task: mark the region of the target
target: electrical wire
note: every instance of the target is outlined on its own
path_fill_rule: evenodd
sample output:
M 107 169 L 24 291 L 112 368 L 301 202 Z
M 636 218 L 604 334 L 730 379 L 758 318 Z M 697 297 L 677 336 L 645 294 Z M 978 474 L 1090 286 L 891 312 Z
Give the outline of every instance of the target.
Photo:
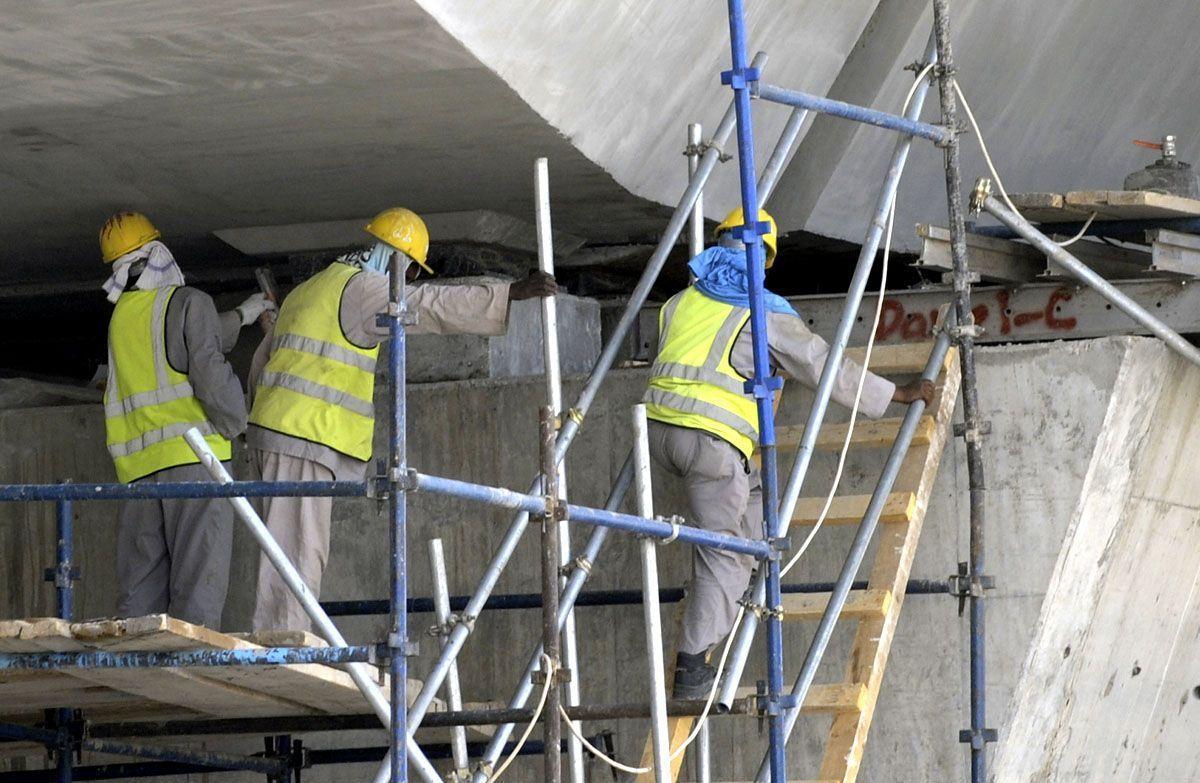
M 544 652 L 540 658 L 545 680 L 538 704 L 530 722 L 506 759 L 487 779 L 489 783 L 498 780 L 519 754 L 539 720 L 546 703 L 550 689 L 552 685 L 556 668 L 553 661 Z M 570 720 L 567 725 L 571 725 Z
M 958 82 L 954 79 L 953 83 L 955 91 L 962 104 L 988 169 L 1004 202 L 1015 215 L 1021 213 L 1011 200 L 994 164 L 982 133 L 969 103 Z M 1054 244 L 1062 247 L 1069 246 L 1082 238 L 1098 214 L 1093 211 L 1077 234 L 1068 239 Z
M 798 562 L 805 553 L 824 523 L 840 484 L 856 424 L 861 402 L 861 398 L 880 321 L 886 288 L 897 198 L 894 194 L 888 210 L 885 232 L 884 247 L 881 264 L 881 282 L 873 322 L 868 339 L 849 420 L 834 477 L 821 512 L 802 544 L 781 570 L 781 577 L 787 574 Z M 901 113 L 906 113 L 917 88 L 933 68 L 934 63 L 929 63 L 919 73 L 906 95 Z

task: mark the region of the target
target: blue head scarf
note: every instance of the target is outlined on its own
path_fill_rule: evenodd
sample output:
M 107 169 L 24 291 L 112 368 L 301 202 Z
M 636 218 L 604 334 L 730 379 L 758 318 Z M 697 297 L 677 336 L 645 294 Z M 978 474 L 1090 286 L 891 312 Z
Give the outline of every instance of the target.
M 700 292 L 711 298 L 728 304 L 749 308 L 747 257 L 745 251 L 721 246 L 714 246 L 703 251 L 689 262 L 688 267 L 697 279 L 695 285 Z M 785 298 L 764 289 L 764 301 L 769 311 L 786 314 L 798 315 Z
M 388 274 L 391 255 L 396 250 L 383 242 L 376 242 L 372 247 L 364 251 L 358 260 L 362 267 L 383 274 Z

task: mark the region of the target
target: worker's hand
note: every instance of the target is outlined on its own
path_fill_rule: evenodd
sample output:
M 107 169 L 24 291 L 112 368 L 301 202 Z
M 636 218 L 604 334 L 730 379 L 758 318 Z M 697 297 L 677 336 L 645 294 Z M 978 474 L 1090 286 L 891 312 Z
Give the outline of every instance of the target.
M 265 294 L 260 292 L 252 295 L 235 308 L 240 317 L 243 326 L 248 325 L 257 319 L 262 313 L 276 310 L 275 303 L 266 298 Z
M 509 299 L 515 301 L 534 298 L 542 298 L 554 296 L 559 292 L 555 277 L 539 271 L 533 271 L 525 278 L 511 284 L 509 291 Z
M 897 385 L 893 397 L 893 401 L 909 404 L 921 399 L 927 406 L 932 404 L 935 388 L 934 384 L 928 380 L 920 379 L 904 385 Z

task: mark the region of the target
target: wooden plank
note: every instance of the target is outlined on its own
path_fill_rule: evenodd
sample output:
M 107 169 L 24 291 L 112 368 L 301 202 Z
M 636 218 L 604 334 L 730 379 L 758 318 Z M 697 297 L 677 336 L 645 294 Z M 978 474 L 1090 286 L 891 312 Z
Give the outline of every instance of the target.
M 851 590 L 839 617 L 851 619 L 881 619 L 889 611 L 893 602 L 892 593 L 888 590 Z M 811 621 L 820 620 L 828 605 L 831 593 L 795 593 L 785 594 L 782 598 L 783 621 Z
M 1088 213 L 1096 212 L 1099 219 L 1140 219 L 1194 217 L 1200 216 L 1200 200 L 1149 191 L 1075 191 L 1066 193 L 1064 199 L 1066 207 Z
M 977 273 L 984 280 L 993 282 L 1018 283 L 1034 281 L 1044 270 L 1043 255 L 1029 245 L 1009 240 L 968 233 L 966 240 L 971 271 Z M 922 252 L 913 266 L 918 269 L 935 272 L 953 272 L 953 264 L 950 248 L 950 234 L 947 228 L 920 223 L 917 227 L 917 235 L 922 238 Z
M 902 422 L 903 418 L 869 419 L 861 418 L 856 422 L 851 441 L 853 445 L 863 448 L 889 448 L 894 443 Z M 840 451 L 845 440 L 848 423 L 823 424 L 817 438 L 816 449 L 820 451 Z M 804 430 L 804 425 L 783 426 L 777 429 L 777 447 L 780 452 L 798 449 Z M 927 445 L 933 433 L 934 421 L 933 416 L 922 416 L 912 439 L 914 445 Z
M 866 512 L 870 499 L 870 495 L 855 495 L 853 496 L 838 496 L 834 498 L 823 524 L 830 525 L 858 524 Z M 887 497 L 879 522 L 891 524 L 908 522 L 915 509 L 916 498 L 912 492 L 894 492 Z M 816 522 L 825 504 L 826 497 L 807 497 L 798 500 L 792 523 L 798 525 L 810 525 Z
M 819 773 L 821 777 L 851 783 L 856 780 L 903 603 L 905 591 L 946 441 L 951 429 L 960 380 L 957 352 L 951 352 L 947 369 L 939 378 L 939 389 L 933 408 L 936 425 L 929 445 L 909 452 L 900 477 L 916 486 L 909 496 L 909 524 L 902 526 L 886 526 L 879 531 L 879 543 L 868 583 L 870 590 L 885 590 L 894 597 L 883 618 L 861 620 L 858 624 L 845 675 L 846 681 L 864 684 L 862 708 L 859 712 L 838 714 L 834 718 Z
M 860 683 L 835 683 L 811 685 L 802 709 L 802 713 L 819 714 L 857 714 L 864 708 L 867 698 L 867 687 Z M 756 695 L 756 686 L 741 686 L 736 693 L 737 699 Z
M 873 347 L 869 368 L 875 373 L 883 375 L 920 373 L 924 369 L 933 345 L 932 341 L 908 343 L 877 345 Z M 865 346 L 847 348 L 845 356 L 861 365 L 865 352 Z

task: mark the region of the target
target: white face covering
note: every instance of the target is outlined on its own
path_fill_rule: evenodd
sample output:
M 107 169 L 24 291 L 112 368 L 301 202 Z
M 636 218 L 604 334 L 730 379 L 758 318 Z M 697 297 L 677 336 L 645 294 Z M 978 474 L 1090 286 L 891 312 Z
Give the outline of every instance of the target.
M 134 264 L 145 260 L 145 267 L 135 282 L 135 288 L 139 290 L 151 290 L 173 286 L 181 286 L 185 284 L 184 277 L 173 256 L 167 247 L 156 239 L 113 261 L 113 272 L 103 285 L 110 302 L 115 303 L 126 289 L 130 272 Z

